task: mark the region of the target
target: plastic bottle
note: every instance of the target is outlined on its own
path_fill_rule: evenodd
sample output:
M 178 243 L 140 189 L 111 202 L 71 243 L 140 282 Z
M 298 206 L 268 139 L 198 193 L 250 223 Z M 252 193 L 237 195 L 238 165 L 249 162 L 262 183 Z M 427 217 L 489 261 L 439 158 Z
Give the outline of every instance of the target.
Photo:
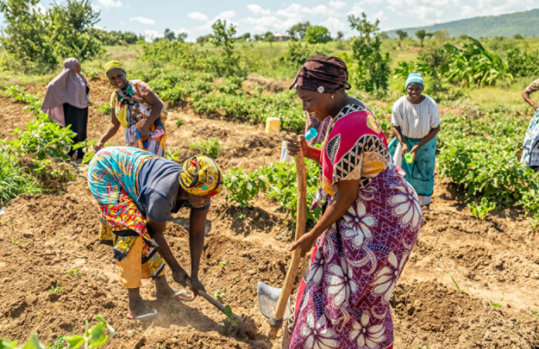
M 280 159 L 280 162 L 283 162 L 290 161 L 292 158 L 288 153 L 286 145 L 288 141 L 282 141 L 282 147 Z M 316 137 L 318 134 L 317 130 L 314 128 L 310 128 L 308 132 L 304 135 L 306 140 L 308 141 Z
M 413 155 L 410 153 L 406 153 L 404 156 L 404 158 L 407 164 L 412 164 L 414 162 Z

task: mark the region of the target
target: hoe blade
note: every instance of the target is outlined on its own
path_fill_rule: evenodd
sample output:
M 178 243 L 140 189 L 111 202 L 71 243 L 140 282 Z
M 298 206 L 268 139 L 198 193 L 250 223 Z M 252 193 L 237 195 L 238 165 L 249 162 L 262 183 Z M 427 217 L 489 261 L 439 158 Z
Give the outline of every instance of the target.
M 281 293 L 281 289 L 269 286 L 259 281 L 258 284 L 257 296 L 258 300 L 258 306 L 260 311 L 265 317 L 269 318 L 273 317 L 277 303 L 279 299 Z M 290 301 L 288 298 L 286 308 L 282 319 L 287 319 L 290 315 L 290 307 L 289 305 Z

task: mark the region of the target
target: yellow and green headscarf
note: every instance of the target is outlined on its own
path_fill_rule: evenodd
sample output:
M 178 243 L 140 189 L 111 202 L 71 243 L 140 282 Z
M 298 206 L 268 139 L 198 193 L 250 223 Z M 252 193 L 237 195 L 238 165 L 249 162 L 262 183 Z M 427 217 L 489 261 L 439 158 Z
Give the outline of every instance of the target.
M 182 165 L 182 171 L 179 176 L 180 186 L 188 193 L 200 196 L 213 196 L 217 194 L 221 191 L 222 178 L 220 168 L 214 160 L 204 155 L 195 155 L 185 160 Z
M 103 65 L 106 73 L 113 69 L 119 69 L 125 72 L 125 67 L 124 69 L 123 63 L 117 60 L 114 60 L 110 61 Z

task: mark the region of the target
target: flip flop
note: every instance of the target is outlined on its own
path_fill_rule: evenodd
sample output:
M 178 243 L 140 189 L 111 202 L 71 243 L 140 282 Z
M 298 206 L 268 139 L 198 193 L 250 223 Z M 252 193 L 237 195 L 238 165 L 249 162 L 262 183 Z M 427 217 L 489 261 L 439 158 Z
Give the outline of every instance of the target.
M 176 292 L 175 291 L 174 297 L 182 301 L 188 301 L 186 302 L 192 301 L 195 299 L 195 295 L 193 292 L 183 289 Z
M 130 310 L 128 313 L 126 317 L 130 320 L 143 319 L 147 318 L 152 317 L 158 314 L 157 310 L 152 308 L 150 312 L 143 314 L 142 314 L 135 316 Z

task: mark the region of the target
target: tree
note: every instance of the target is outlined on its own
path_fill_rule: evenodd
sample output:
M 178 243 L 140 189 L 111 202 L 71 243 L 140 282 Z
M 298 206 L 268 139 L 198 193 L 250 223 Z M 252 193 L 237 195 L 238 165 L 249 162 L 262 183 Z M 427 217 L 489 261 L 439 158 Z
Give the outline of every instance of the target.
M 337 34 L 336 38 L 334 39 L 337 41 L 342 41 L 344 37 L 344 33 L 342 31 L 338 31 Z
M 186 38 L 187 40 L 188 34 L 184 32 L 181 32 L 176 35 L 176 38 L 178 41 L 185 42 Z
M 312 44 L 321 43 L 325 43 L 331 41 L 331 36 L 328 29 L 326 27 L 317 25 L 318 26 L 311 26 L 307 28 L 304 38 L 306 42 Z
M 295 41 L 303 39 L 306 33 L 307 29 L 311 26 L 309 21 L 305 21 L 307 22 L 300 22 L 294 25 L 287 30 L 287 32 L 290 36 L 291 40 Z
M 420 41 L 421 47 L 423 47 L 423 43 L 426 36 L 427 36 L 427 31 L 426 33 L 425 29 L 421 29 L 417 31 L 416 31 L 415 35 Z
M 34 62 L 40 67 L 45 66 L 49 68 L 57 63 L 57 60 L 53 53 L 53 49 L 46 39 L 46 33 L 47 29 L 44 19 L 44 15 L 38 11 L 36 6 L 40 0 L 0 0 L 0 11 L 3 15 L 5 20 L 4 35 L 0 37 L 0 42 L 8 54 L 13 58 L 15 62 L 19 62 L 24 65 L 26 63 Z
M 211 25 L 214 32 L 210 37 L 211 42 L 224 50 L 224 59 L 220 62 L 215 64 L 217 68 L 217 73 L 220 75 L 231 75 L 239 70 L 239 56 L 234 51 L 234 43 L 235 41 L 234 36 L 236 33 L 236 27 L 231 24 L 228 28 L 227 25 L 226 20 L 222 21 L 219 19 Z
M 408 33 L 405 31 L 401 30 L 397 30 L 396 33 L 398 36 L 400 41 L 403 41 L 407 36 L 408 38 Z
M 208 34 L 206 35 L 197 37 L 196 42 L 200 44 L 204 44 L 210 41 L 211 39 L 212 34 Z
M 387 83 L 390 72 L 389 63 L 389 54 L 382 55 L 381 50 L 381 40 L 379 34 L 379 20 L 377 19 L 374 23 L 370 23 L 367 19 L 365 13 L 362 13 L 362 19 L 351 14 L 348 18 L 351 28 L 357 30 L 360 35 L 353 38 L 352 43 L 352 47 L 354 62 L 352 82 L 358 87 L 370 92 L 383 90 L 387 90 Z
M 167 41 L 172 41 L 176 39 L 176 35 L 175 35 L 174 31 L 173 31 L 168 28 L 166 28 L 164 32 L 164 39 L 169 40 Z
M 94 35 L 93 27 L 99 20 L 100 13 L 94 11 L 89 0 L 66 0 L 63 5 L 56 4 L 47 10 L 45 18 L 48 29 L 48 39 L 51 45 L 54 49 L 55 55 L 59 62 L 68 57 L 74 57 L 83 60 L 96 56 L 102 52 L 101 44 Z
M 271 43 L 275 41 L 275 35 L 270 31 L 269 31 L 264 34 L 263 35 L 263 41 L 269 42 Z
M 39 0 L 0 0 L 0 12 L 4 15 L 5 23 L 4 36 L 0 38 L 1 43 L 11 57 L 26 70 L 50 70 L 58 63 L 71 56 L 83 60 L 95 56 L 101 52 L 101 44 L 93 27 L 99 20 L 99 12 L 95 12 L 88 0 L 68 0 L 62 5 L 56 3 L 44 13 L 37 9 Z
M 245 33 L 237 38 L 239 40 L 245 41 L 246 42 L 250 40 L 251 38 L 251 34 L 248 32 Z

